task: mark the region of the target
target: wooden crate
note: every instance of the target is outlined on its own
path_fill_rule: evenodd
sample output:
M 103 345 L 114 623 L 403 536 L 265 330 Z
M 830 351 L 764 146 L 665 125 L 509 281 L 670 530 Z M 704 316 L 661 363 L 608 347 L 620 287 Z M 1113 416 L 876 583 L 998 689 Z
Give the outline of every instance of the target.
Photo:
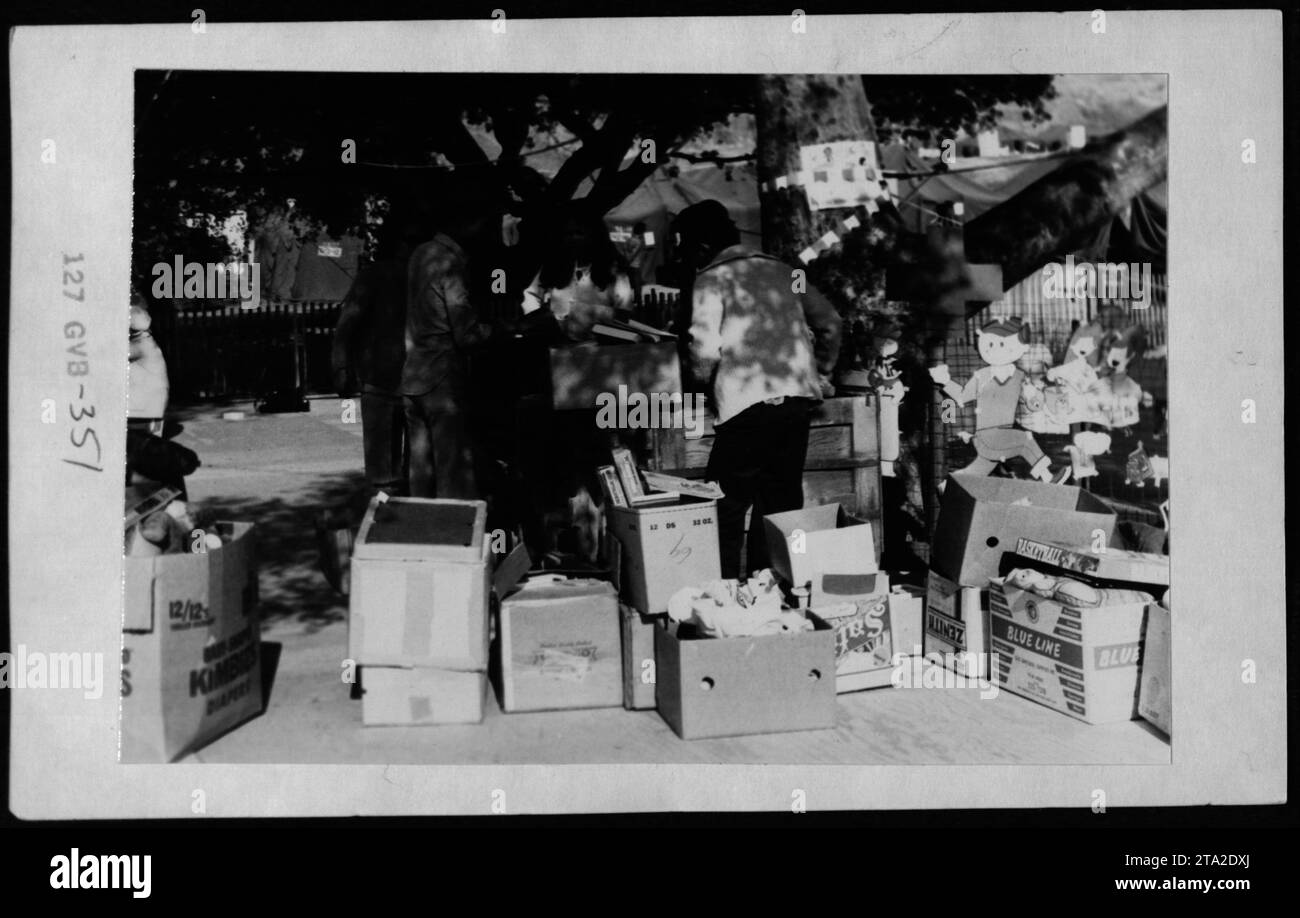
M 803 483 L 805 505 L 838 502 L 856 516 L 872 523 L 877 561 L 883 544 L 879 450 L 878 403 L 873 396 L 853 396 L 822 401 L 812 417 Z M 713 417 L 705 418 L 702 437 L 688 440 L 682 427 L 650 430 L 648 465 L 653 470 L 689 478 L 703 477 L 715 436 Z

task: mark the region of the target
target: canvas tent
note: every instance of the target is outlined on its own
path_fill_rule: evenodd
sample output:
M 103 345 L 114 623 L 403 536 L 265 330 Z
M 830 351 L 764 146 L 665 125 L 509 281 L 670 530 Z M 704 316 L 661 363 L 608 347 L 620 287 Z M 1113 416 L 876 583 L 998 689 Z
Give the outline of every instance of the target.
M 707 165 L 682 168 L 674 176 L 670 167 L 661 166 L 629 196 L 604 216 L 606 224 L 615 238 L 624 237 L 638 223 L 644 223 L 647 230 L 653 233 L 655 244 L 650 250 L 643 278 L 648 283 L 656 280 L 656 270 L 670 258 L 672 241 L 669 235 L 670 222 L 686 207 L 705 199 L 716 199 L 725 205 L 740 231 L 742 241 L 761 247 L 761 223 L 756 172 L 752 163 L 738 163 L 722 167 Z M 590 188 L 589 183 L 577 191 L 576 197 L 583 197 Z
M 1071 152 L 1013 158 L 1009 160 L 959 160 L 952 170 L 917 177 L 914 173 L 931 173 L 934 166 L 901 144 L 883 145 L 881 155 L 884 173 L 906 173 L 898 178 L 899 210 L 908 229 L 920 233 L 935 220 L 936 207 L 943 202 L 963 202 L 963 222 L 970 222 L 1071 161 L 1080 154 Z M 1163 182 L 1135 196 L 1130 207 L 1111 224 L 1098 229 L 1094 237 L 1073 254 L 1078 258 L 1090 260 L 1151 262 L 1161 271 L 1165 258 L 1167 207 L 1167 183 Z

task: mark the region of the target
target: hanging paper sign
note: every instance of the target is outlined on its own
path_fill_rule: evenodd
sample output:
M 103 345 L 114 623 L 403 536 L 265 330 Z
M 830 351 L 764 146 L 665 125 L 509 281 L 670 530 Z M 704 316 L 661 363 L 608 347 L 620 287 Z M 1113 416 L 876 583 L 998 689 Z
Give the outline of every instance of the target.
M 880 195 L 878 158 L 875 144 L 868 141 L 840 141 L 831 143 L 803 146 L 800 151 L 801 172 L 804 180 L 803 185 L 811 210 L 854 206 L 872 201 Z

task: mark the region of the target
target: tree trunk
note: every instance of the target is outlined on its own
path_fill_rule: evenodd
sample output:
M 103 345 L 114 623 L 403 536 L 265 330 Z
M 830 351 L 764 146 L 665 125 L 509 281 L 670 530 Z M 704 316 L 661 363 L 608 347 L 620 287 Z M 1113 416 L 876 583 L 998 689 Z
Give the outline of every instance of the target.
M 771 191 L 770 186 L 779 176 L 794 175 L 800 168 L 800 146 L 847 140 L 877 140 L 874 124 L 860 77 L 847 75 L 770 75 L 759 77 L 756 110 L 758 181 L 769 185 L 769 189 L 761 198 L 764 251 L 799 267 L 798 254 L 828 231 L 841 229 L 841 220 L 851 209 L 810 212 L 803 190 L 797 186 Z
M 966 225 L 966 253 L 971 262 L 1000 262 L 1003 266 L 1004 286 L 1008 289 L 1047 263 L 1077 250 L 1127 206 L 1134 196 L 1166 178 L 1168 161 L 1167 108 L 1158 109 L 1125 130 L 1105 138 L 1083 153 L 1081 157 L 1046 176 Z

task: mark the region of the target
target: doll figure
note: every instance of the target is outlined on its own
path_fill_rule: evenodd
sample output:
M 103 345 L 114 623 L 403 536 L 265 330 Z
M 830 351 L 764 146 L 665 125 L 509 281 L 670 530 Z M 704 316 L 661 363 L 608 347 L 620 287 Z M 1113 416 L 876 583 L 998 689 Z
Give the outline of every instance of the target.
M 930 369 L 933 380 L 959 405 L 974 401 L 976 405 L 976 433 L 962 437 L 973 443 L 978 456 L 962 472 L 987 475 L 1001 463 L 1013 457 L 1020 457 L 1028 463 L 1032 477 L 1048 483 L 1062 483 L 1070 477 L 1071 469 L 1066 465 L 1053 474 L 1049 457 L 1045 456 L 1031 432 L 1015 426 L 1016 414 L 1026 376 L 1015 364 L 1028 350 L 1029 329 L 1021 318 L 994 318 L 977 332 L 979 354 L 988 365 L 977 370 L 963 387 L 952 380 L 945 363 Z
M 908 390 L 901 381 L 901 371 L 895 366 L 895 356 L 899 349 L 900 328 L 890 323 L 875 331 L 872 336 L 873 365 L 869 372 L 869 383 L 878 395 L 881 438 L 880 449 L 881 473 L 884 477 L 894 477 L 894 463 L 898 460 L 900 450 L 899 413 L 902 398 Z
M 1047 380 L 1055 386 L 1069 405 L 1066 420 L 1071 423 L 1090 422 L 1098 420 L 1100 403 L 1098 366 L 1100 362 L 1100 347 L 1103 336 L 1101 328 L 1096 322 L 1089 322 L 1074 330 L 1068 343 L 1065 360 L 1060 366 L 1049 369 L 1046 374 Z

